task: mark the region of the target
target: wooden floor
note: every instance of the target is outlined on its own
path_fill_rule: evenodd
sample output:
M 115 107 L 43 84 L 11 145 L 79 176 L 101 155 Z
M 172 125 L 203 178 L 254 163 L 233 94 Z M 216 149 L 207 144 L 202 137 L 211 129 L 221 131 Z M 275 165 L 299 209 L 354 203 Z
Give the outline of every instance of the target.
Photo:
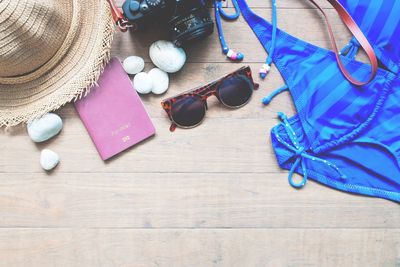
M 269 92 L 283 84 L 278 72 L 274 68 L 250 104 L 239 110 L 230 112 L 211 100 L 205 122 L 197 129 L 169 132 L 169 122 L 160 106 L 161 97 L 147 95 L 143 100 L 156 126 L 157 136 L 106 163 L 101 161 L 85 129 L 71 104 L 59 111 L 66 125 L 59 136 L 46 144 L 36 145 L 28 138 L 24 129 L 14 129 L 10 134 L 0 134 L 0 266 L 195 266 L 391 266 L 400 266 L 400 208 L 398 204 L 384 200 L 353 195 L 330 189 L 310 180 L 303 190 L 293 190 L 287 183 L 287 172 L 278 168 L 271 145 L 268 131 L 277 123 L 276 113 L 280 110 L 292 115 L 294 111 L 289 94 L 281 94 L 266 108 L 259 101 Z M 231 64 L 221 54 L 217 35 L 188 49 L 188 65 L 178 74 L 171 76 L 172 83 L 166 97 L 207 82 L 248 63 L 256 73 L 266 55 L 246 23 L 241 18 L 237 23 L 224 23 L 226 37 L 231 47 L 245 53 L 245 63 Z M 278 0 L 280 28 L 320 46 L 329 47 L 327 34 L 319 13 L 303 0 Z M 147 71 L 152 67 L 148 55 L 148 46 L 155 40 L 166 38 L 165 34 L 154 32 L 138 34 L 116 34 L 112 54 L 123 59 L 130 54 L 145 57 Z M 62 161 L 59 167 L 51 174 L 44 173 L 38 164 L 40 151 L 47 147 L 59 153 Z M 334 11 L 324 4 L 333 22 L 338 43 L 345 44 L 349 36 Z M 270 20 L 270 0 L 248 0 L 258 14 Z

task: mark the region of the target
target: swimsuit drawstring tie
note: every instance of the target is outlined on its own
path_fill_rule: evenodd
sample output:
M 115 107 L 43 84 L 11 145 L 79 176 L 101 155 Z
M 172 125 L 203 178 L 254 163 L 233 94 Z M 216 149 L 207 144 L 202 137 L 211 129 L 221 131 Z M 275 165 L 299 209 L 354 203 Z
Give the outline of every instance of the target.
M 283 112 L 278 112 L 278 115 L 281 120 L 285 130 L 292 144 L 290 144 L 282 139 L 279 135 L 276 129 L 274 127 L 274 133 L 278 141 L 283 145 L 294 153 L 292 157 L 296 159 L 289 172 L 288 178 L 289 184 L 295 188 L 302 188 L 306 184 L 308 177 L 308 172 L 305 163 L 305 158 L 313 161 L 317 161 L 327 165 L 336 171 L 339 175 L 341 179 L 346 179 L 346 177 L 339 169 L 336 165 L 328 161 L 308 154 L 305 148 L 299 144 L 297 139 L 296 134 L 293 129 L 290 125 L 287 117 Z M 303 178 L 301 182 L 297 183 L 293 181 L 293 176 L 300 164 L 303 174 Z
M 343 47 L 339 54 L 349 58 L 351 59 L 355 59 L 360 47 L 360 45 L 356 38 L 352 37 L 352 38 L 347 45 Z
M 273 25 L 272 33 L 271 48 L 267 58 L 265 64 L 263 64 L 259 71 L 260 77 L 261 79 L 265 79 L 265 78 L 270 70 L 271 69 L 271 65 L 273 61 L 272 57 L 273 57 L 276 44 L 277 26 L 277 13 L 276 0 L 272 0 L 272 27 Z
M 270 103 L 275 96 L 276 98 L 276 96 L 284 91 L 288 90 L 288 87 L 285 83 L 285 85 L 279 88 L 274 91 L 269 95 L 263 98 L 262 103 L 265 105 L 271 104 Z
M 215 0 L 214 5 L 215 3 L 215 18 L 219 35 L 219 37 L 223 53 L 231 60 L 234 61 L 239 61 L 243 60 L 244 56 L 243 54 L 239 52 L 235 52 L 235 51 L 229 48 L 225 40 L 222 27 L 221 17 L 225 19 L 225 20 L 232 21 L 238 19 L 240 15 L 240 10 L 238 4 L 236 0 L 232 0 L 235 9 L 235 13 L 231 15 L 226 13 L 223 9 L 222 6 L 222 0 Z

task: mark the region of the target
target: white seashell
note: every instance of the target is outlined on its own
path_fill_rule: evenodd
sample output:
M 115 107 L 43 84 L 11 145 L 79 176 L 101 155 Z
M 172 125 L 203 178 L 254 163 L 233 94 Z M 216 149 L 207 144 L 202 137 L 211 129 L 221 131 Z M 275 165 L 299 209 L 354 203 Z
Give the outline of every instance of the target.
M 153 82 L 149 74 L 148 74 L 144 72 L 141 72 L 134 76 L 133 85 L 137 92 L 141 94 L 147 94 L 151 92 L 153 87 Z
M 186 61 L 186 54 L 183 49 L 176 46 L 171 42 L 163 40 L 159 40 L 161 41 L 157 41 L 150 46 L 150 52 L 149 50 L 150 57 L 152 61 L 157 67 L 166 72 L 170 73 L 174 73 L 178 71 L 182 68 Z
M 45 149 L 41 151 L 40 163 L 43 169 L 47 171 L 49 171 L 55 168 L 58 164 L 60 160 L 58 154 L 48 149 Z
M 167 73 L 162 70 L 158 68 L 152 68 L 154 69 L 150 70 L 148 74 L 149 74 L 153 82 L 153 84 L 152 93 L 157 94 L 162 94 L 166 92 L 169 86 L 169 78 L 168 73 Z
M 63 126 L 63 123 L 61 118 L 56 114 L 52 113 L 48 113 L 41 118 L 33 121 L 27 125 L 27 127 L 28 133 L 31 139 L 35 142 L 43 142 L 53 137 L 58 134 L 61 130 Z
M 123 62 L 123 67 L 125 71 L 129 74 L 134 75 L 144 70 L 145 64 L 144 60 L 140 57 L 136 56 L 129 56 L 131 57 L 127 57 Z

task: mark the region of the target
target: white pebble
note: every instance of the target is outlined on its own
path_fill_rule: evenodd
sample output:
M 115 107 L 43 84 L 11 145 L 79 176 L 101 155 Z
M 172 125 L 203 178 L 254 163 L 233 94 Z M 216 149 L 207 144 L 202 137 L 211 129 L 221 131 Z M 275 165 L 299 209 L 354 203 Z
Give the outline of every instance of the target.
M 150 57 L 152 61 L 157 67 L 166 72 L 170 73 L 174 73 L 178 71 L 182 68 L 186 61 L 186 54 L 183 49 L 176 46 L 171 42 L 163 40 L 159 40 L 161 41 L 157 41 L 150 46 L 150 52 L 149 50 Z
M 129 56 L 131 57 L 127 57 L 123 62 L 123 67 L 125 71 L 129 74 L 133 75 L 143 71 L 143 70 L 145 66 L 145 62 L 144 62 L 143 58 L 136 56 Z
M 58 134 L 61 130 L 63 126 L 63 123 L 61 118 L 56 114 L 52 113 L 48 113 L 41 118 L 33 121 L 27 125 L 27 127 L 28 133 L 31 139 L 35 142 L 43 142 L 50 139 L 51 138 Z
M 148 74 L 149 74 L 153 82 L 153 86 L 152 91 L 154 94 L 162 94 L 166 92 L 169 86 L 169 78 L 168 73 L 167 73 L 162 70 L 158 68 L 152 68 L 154 69 L 150 70 Z
M 44 170 L 49 171 L 55 168 L 58 164 L 60 160 L 58 154 L 48 149 L 44 149 L 41 153 L 40 162 L 41 165 Z
M 133 81 L 133 85 L 137 92 L 141 94 L 147 94 L 151 92 L 153 87 L 153 82 L 150 75 L 144 72 L 140 72 L 135 76 Z

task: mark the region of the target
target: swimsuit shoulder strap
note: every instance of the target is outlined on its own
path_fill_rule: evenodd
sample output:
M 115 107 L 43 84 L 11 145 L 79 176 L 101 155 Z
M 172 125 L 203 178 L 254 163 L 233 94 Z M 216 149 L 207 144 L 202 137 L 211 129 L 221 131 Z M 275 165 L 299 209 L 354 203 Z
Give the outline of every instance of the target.
M 354 79 L 350 73 L 346 69 L 340 58 L 340 54 L 338 50 L 333 32 L 332 27 L 326 14 L 322 8 L 313 0 L 308 0 L 320 10 L 324 17 L 327 23 L 328 27 L 329 35 L 333 50 L 335 54 L 339 67 L 344 75 L 348 81 L 357 86 L 361 86 L 366 84 L 372 81 L 375 77 L 377 72 L 378 66 L 377 58 L 373 49 L 371 45 L 362 32 L 351 16 L 343 6 L 336 0 L 327 0 L 335 9 L 338 13 L 342 20 L 365 51 L 368 57 L 371 64 L 371 73 L 369 79 L 366 81 L 361 81 Z

